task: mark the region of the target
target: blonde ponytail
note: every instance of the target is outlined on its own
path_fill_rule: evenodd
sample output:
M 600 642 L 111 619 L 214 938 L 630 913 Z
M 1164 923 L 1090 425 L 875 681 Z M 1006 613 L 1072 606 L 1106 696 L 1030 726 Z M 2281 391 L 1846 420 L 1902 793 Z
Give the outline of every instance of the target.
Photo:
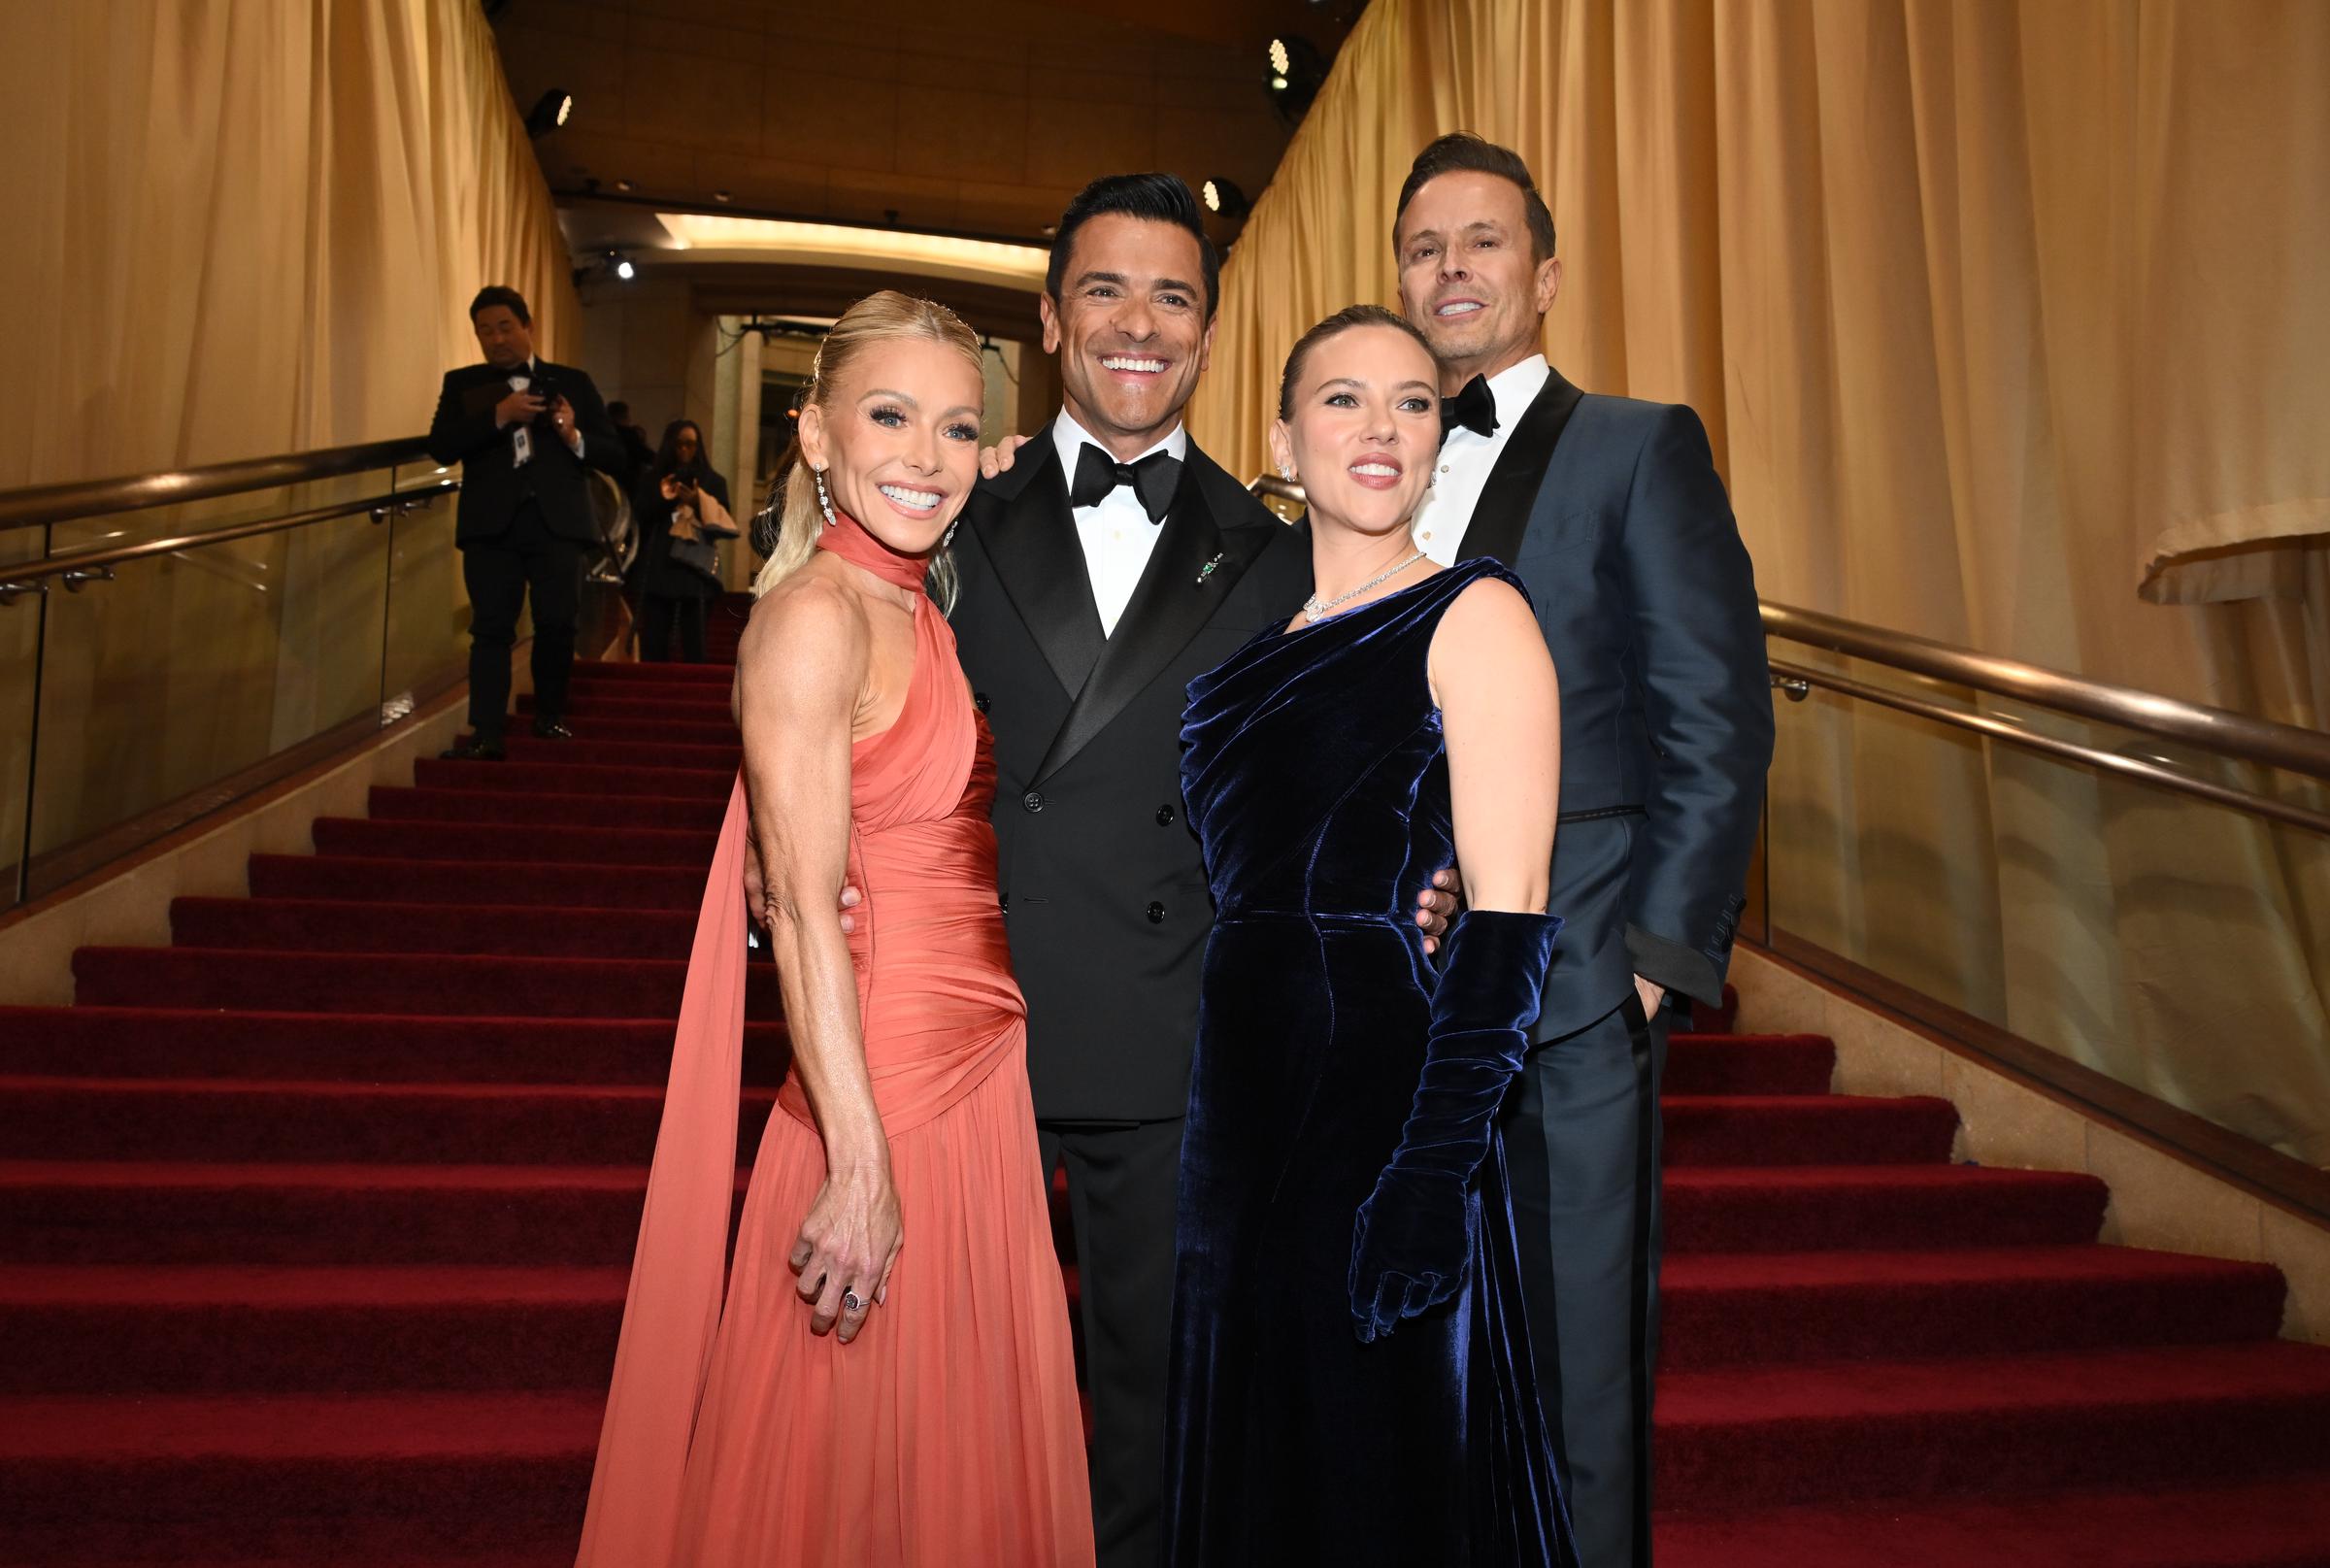
M 982 355 L 978 338 L 961 319 L 944 306 L 894 290 L 881 290 L 854 303 L 830 328 L 814 360 L 811 384 L 805 402 L 830 414 L 832 392 L 857 351 L 878 342 L 918 338 L 954 347 L 983 375 Z M 796 450 L 784 482 L 774 549 L 750 586 L 756 599 L 812 560 L 825 520 L 816 496 L 816 478 L 796 441 Z M 951 612 L 959 582 L 949 552 L 941 549 L 931 559 L 926 589 L 943 612 Z

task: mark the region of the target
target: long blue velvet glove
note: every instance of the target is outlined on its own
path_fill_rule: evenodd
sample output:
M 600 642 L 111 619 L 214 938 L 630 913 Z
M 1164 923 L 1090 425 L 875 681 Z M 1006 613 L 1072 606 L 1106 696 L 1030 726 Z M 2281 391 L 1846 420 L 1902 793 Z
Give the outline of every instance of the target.
M 1356 1334 L 1364 1344 L 1454 1296 L 1466 1282 L 1475 1244 L 1468 1208 L 1468 1191 L 1491 1145 L 1498 1111 L 1522 1060 L 1562 920 L 1558 917 L 1467 910 L 1452 925 L 1434 996 L 1425 1059 L 1400 1145 L 1356 1217 L 1348 1284 Z

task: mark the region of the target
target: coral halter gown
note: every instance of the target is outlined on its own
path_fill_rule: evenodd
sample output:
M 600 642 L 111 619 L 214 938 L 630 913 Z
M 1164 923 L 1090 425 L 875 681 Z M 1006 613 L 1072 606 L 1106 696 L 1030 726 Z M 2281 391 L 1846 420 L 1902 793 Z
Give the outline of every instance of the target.
M 815 1335 L 786 1259 L 825 1172 L 822 1146 L 797 1080 L 786 1082 L 761 1143 L 723 1295 L 723 1256 L 734 1188 L 745 977 L 746 784 L 735 784 L 700 916 L 580 1554 L 579 1568 L 1046 1568 L 1093 1562 L 1086 1470 L 1062 1277 L 1053 1250 L 1024 1061 L 1024 1004 L 1012 973 L 997 897 L 991 743 L 957 666 L 951 630 L 922 590 L 923 561 L 895 554 L 844 516 L 818 542 L 858 568 L 915 593 L 915 659 L 904 707 L 893 725 L 852 748 L 850 880 L 865 895 L 850 938 L 865 1051 L 903 1212 L 904 1243 L 887 1292 L 852 1344 Z M 748 750 L 784 738 L 748 735 Z

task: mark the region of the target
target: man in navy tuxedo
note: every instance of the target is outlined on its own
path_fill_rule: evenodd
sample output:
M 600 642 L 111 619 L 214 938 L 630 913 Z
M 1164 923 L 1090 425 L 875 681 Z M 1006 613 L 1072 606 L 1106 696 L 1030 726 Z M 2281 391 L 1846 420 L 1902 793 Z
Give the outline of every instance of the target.
M 426 445 L 439 464 L 463 464 L 455 535 L 472 607 L 469 717 L 473 734 L 444 755 L 466 760 L 500 760 L 511 682 L 511 652 L 520 611 L 531 591 L 534 620 L 532 663 L 536 702 L 534 733 L 549 740 L 572 738 L 562 721 L 579 616 L 583 551 L 597 540 L 585 468 L 622 480 L 628 459 L 591 379 L 582 371 L 537 358 L 533 350 L 531 314 L 517 290 L 494 284 L 479 292 L 469 313 L 485 362 L 447 372 Z
M 1504 1122 L 1541 1398 L 1557 1435 L 1583 1568 L 1621 1568 L 1649 1563 L 1649 1442 L 1660 1242 L 1658 1095 L 1670 1001 L 1720 999 L 1775 736 L 1754 579 L 1700 420 L 1689 408 L 1581 393 L 1544 356 L 1542 324 L 1562 281 L 1551 216 L 1519 155 L 1469 135 L 1448 135 L 1420 152 L 1400 193 L 1393 233 L 1403 307 L 1440 359 L 1446 436 L 1433 487 L 1414 523 L 1417 545 L 1444 565 L 1485 553 L 1515 569 L 1531 594 L 1560 679 L 1563 775 L 1549 910 L 1566 919 L 1526 1064 Z

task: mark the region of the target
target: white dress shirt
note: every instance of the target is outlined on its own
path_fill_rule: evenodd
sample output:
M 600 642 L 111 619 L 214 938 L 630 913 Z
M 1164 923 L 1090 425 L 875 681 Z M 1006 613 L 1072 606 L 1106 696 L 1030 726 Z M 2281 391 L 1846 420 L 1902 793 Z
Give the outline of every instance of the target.
M 1161 530 L 1162 522 L 1152 523 L 1132 486 L 1120 484 L 1095 506 L 1071 509 L 1104 635 L 1112 634 L 1141 578 Z M 1081 448 L 1087 443 L 1107 450 L 1063 408 L 1050 429 L 1068 488 L 1073 489 Z M 1179 460 L 1185 460 L 1188 443 L 1184 425 L 1177 424 L 1172 432 L 1138 457 L 1163 450 Z
M 1462 425 L 1448 432 L 1437 460 L 1433 485 L 1412 524 L 1415 544 L 1443 567 L 1453 565 L 1488 476 L 1515 425 L 1548 382 L 1551 368 L 1541 352 L 1509 367 L 1486 382 L 1495 403 L 1497 428 L 1486 438 Z

